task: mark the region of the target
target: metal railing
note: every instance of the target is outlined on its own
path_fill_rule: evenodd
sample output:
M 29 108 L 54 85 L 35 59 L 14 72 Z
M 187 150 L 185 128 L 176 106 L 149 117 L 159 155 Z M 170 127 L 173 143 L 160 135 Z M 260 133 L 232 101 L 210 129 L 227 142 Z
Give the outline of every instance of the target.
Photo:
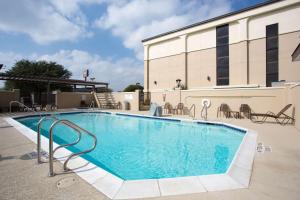
M 53 119 L 54 121 L 59 120 L 56 116 L 50 115 L 52 116 L 46 116 L 40 119 L 38 123 L 37 134 L 37 160 L 38 164 L 40 164 L 42 163 L 41 154 L 41 128 L 42 122 L 48 119 Z M 76 131 L 78 135 L 78 137 L 76 141 L 72 143 L 66 144 L 61 145 L 54 149 L 53 152 L 53 153 L 60 148 L 65 147 L 71 146 L 76 144 L 80 141 L 81 137 L 81 133 L 78 133 L 78 131 Z
M 95 103 L 92 99 L 92 101 L 89 106 L 89 109 L 94 109 L 95 107 Z
M 43 117 L 39 120 L 37 128 L 37 160 L 38 164 L 41 164 L 42 163 L 41 156 L 41 128 L 42 122 L 46 120 L 47 119 L 59 120 L 58 119 L 58 118 L 54 116 L 46 116 L 44 117 Z
M 195 104 L 192 104 L 192 105 L 189 110 L 189 116 L 193 118 L 191 119 L 195 119 Z M 193 109 L 193 113 L 192 111 Z
M 201 111 L 201 117 L 204 118 L 205 122 L 207 119 L 207 110 L 208 106 L 206 102 L 205 102 Z M 205 114 L 204 112 L 205 110 Z
M 49 176 L 54 176 L 55 174 L 53 168 L 53 166 L 54 154 L 57 149 L 62 147 L 69 146 L 76 144 L 80 141 L 81 137 L 81 132 L 83 132 L 87 134 L 93 138 L 94 139 L 94 143 L 92 147 L 90 149 L 76 153 L 72 153 L 66 160 L 63 165 L 64 171 L 68 171 L 67 165 L 71 158 L 93 151 L 96 147 L 97 143 L 97 139 L 95 135 L 84 129 L 80 127 L 72 122 L 68 120 L 60 119 L 62 120 L 57 120 L 50 126 L 49 137 Z M 53 150 L 53 133 L 54 127 L 60 123 L 65 125 L 71 128 L 77 132 L 79 136 L 78 141 L 77 139 L 74 143 L 62 145 Z
M 9 102 L 10 110 L 10 114 L 12 110 L 11 111 L 12 105 L 13 104 L 18 104 L 20 106 L 27 108 L 27 109 L 35 112 L 35 110 L 34 109 L 29 107 L 22 103 L 18 101 L 11 101 Z

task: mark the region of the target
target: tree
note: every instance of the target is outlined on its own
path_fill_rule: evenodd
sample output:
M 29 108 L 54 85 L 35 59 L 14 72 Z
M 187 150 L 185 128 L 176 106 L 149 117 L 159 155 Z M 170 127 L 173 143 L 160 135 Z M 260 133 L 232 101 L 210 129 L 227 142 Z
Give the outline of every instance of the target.
M 125 92 L 133 92 L 138 89 L 141 90 L 145 89 L 142 87 L 144 86 L 138 85 L 140 84 L 137 84 L 133 85 L 129 85 L 122 91 Z
M 54 62 L 40 61 L 21 60 L 16 62 L 12 68 L 5 73 L 8 75 L 30 76 L 45 77 L 60 78 L 67 79 L 71 77 L 72 73 L 62 66 Z M 26 96 L 33 92 L 36 93 L 47 92 L 47 83 L 26 82 L 26 83 L 19 81 L 14 81 L 10 80 L 5 82 L 5 89 L 13 89 L 15 88 L 20 90 L 22 96 Z M 68 91 L 72 88 L 70 86 L 55 84 L 51 84 L 49 89 L 54 90 L 59 89 L 63 91 Z

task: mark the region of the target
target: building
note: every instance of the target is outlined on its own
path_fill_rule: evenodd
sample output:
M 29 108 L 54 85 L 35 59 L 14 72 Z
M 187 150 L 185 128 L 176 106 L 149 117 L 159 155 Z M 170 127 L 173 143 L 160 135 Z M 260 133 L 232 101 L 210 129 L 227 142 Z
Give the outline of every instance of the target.
M 257 87 L 272 86 L 272 82 L 295 82 L 300 80 L 300 61 L 295 61 L 298 59 L 292 59 L 293 52 L 295 52 L 300 40 L 300 0 L 269 1 L 244 9 L 201 22 L 143 40 L 144 50 L 144 84 L 146 91 L 156 91 L 173 89 L 176 85 L 176 80 L 180 79 L 185 88 L 189 89 L 229 87 Z

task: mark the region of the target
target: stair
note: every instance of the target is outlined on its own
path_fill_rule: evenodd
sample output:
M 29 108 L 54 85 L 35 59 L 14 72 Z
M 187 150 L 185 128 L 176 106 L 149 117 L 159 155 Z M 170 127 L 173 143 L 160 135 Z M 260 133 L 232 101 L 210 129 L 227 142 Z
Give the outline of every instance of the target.
M 104 92 L 100 93 L 94 93 L 94 97 L 96 101 L 99 108 L 108 109 L 116 109 L 118 107 L 116 102 L 115 101 L 115 100 L 111 92 Z

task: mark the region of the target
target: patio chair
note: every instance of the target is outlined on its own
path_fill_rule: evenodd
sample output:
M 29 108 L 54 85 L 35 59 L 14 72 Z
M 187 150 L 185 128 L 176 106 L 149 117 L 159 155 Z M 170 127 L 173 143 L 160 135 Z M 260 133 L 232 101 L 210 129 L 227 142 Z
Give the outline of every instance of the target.
M 230 109 L 228 105 L 224 103 L 223 103 L 218 107 L 217 116 L 218 117 L 220 116 L 221 117 L 222 112 L 224 117 L 225 116 L 227 119 L 230 115 Z
M 251 109 L 249 105 L 247 104 L 241 104 L 240 109 L 240 114 L 249 119 L 250 119 L 251 111 Z
M 182 116 L 184 109 L 184 104 L 182 103 L 178 103 L 178 104 L 175 108 L 174 110 L 176 114 L 179 114 L 179 111 Z
M 251 113 L 250 117 L 251 121 L 255 122 L 256 123 L 265 123 L 268 118 L 275 119 L 278 124 L 285 125 L 291 122 L 292 125 L 295 121 L 294 114 L 294 109 L 293 112 L 292 117 L 284 113 L 292 106 L 292 104 L 288 104 L 280 111 L 276 114 L 270 111 L 269 111 L 266 113 Z M 262 117 L 260 120 L 259 117 Z
M 122 110 L 122 103 L 119 101 L 117 104 L 117 109 Z
M 165 114 L 169 114 L 169 110 L 171 105 L 169 102 L 166 102 L 163 107 L 163 111 Z
M 232 111 L 228 105 L 224 103 L 223 104 L 222 103 L 218 109 L 217 113 L 217 117 L 221 116 L 219 117 L 221 117 L 222 112 L 223 114 L 226 118 L 228 118 L 233 117 L 239 119 L 240 117 L 240 112 L 238 111 Z

